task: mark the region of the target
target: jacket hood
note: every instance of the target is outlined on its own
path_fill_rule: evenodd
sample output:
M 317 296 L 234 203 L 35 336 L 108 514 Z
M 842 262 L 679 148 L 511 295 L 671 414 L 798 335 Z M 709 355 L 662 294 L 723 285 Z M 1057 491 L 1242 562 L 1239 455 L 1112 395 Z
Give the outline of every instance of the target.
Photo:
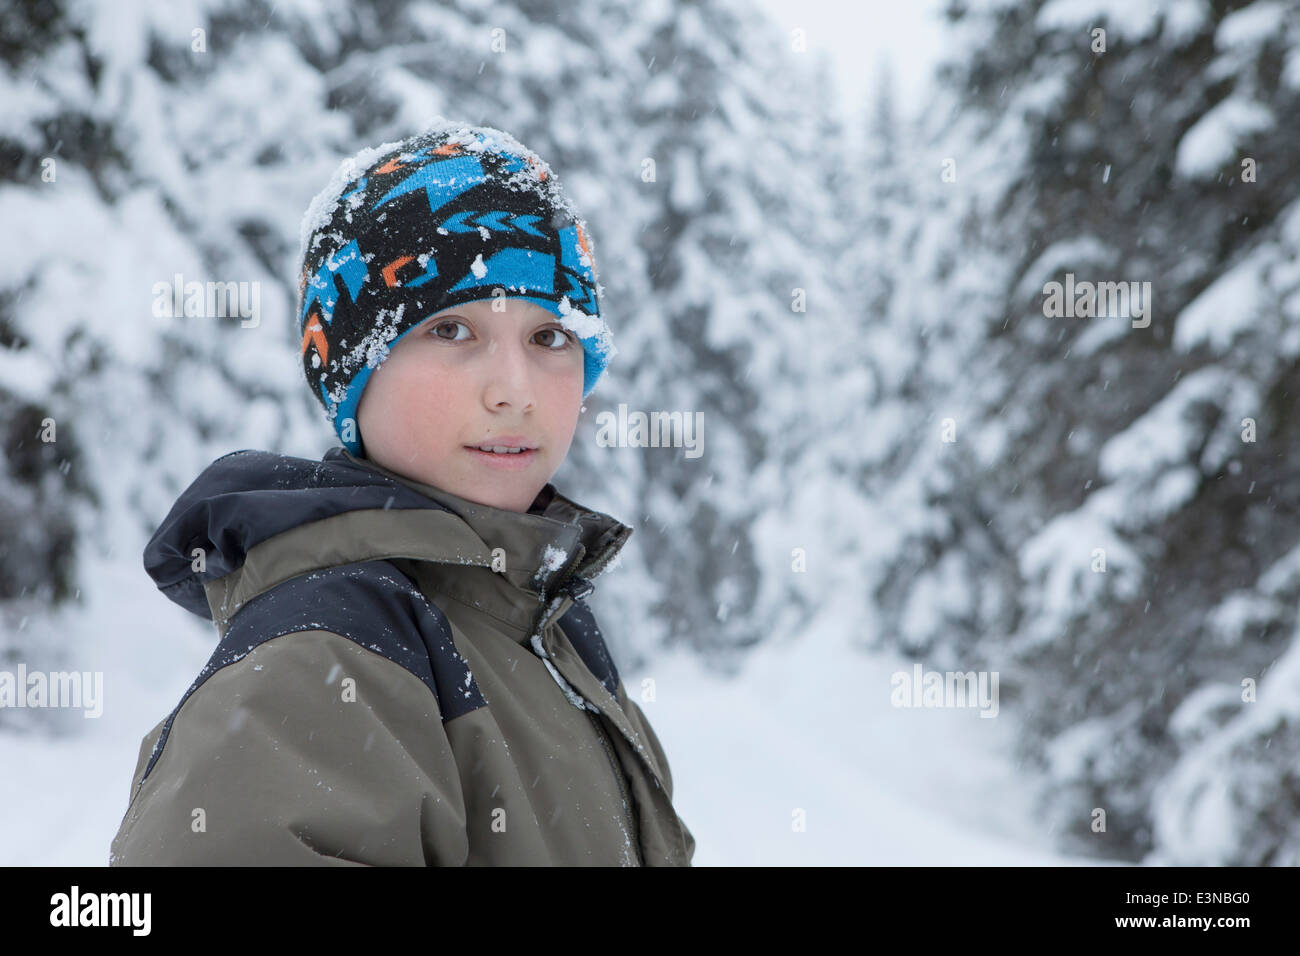
M 512 585 L 543 597 L 569 578 L 596 578 L 623 546 L 634 530 L 613 518 L 572 501 L 548 482 L 525 514 L 480 504 L 397 474 L 337 446 L 316 461 L 257 450 L 238 450 L 215 460 L 181 494 L 144 549 L 144 568 L 166 597 L 195 614 L 223 625 L 244 603 L 289 578 L 338 564 L 395 558 L 496 568 Z

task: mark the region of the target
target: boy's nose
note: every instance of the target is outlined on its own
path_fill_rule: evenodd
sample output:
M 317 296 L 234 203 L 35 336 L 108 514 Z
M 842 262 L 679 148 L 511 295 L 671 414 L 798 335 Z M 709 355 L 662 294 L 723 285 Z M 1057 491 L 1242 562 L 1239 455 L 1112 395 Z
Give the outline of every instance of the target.
M 533 403 L 533 386 L 531 372 L 523 349 L 515 346 L 498 344 L 489 350 L 488 367 L 485 373 L 485 403 L 492 408 L 505 404 L 521 409 L 530 408 Z

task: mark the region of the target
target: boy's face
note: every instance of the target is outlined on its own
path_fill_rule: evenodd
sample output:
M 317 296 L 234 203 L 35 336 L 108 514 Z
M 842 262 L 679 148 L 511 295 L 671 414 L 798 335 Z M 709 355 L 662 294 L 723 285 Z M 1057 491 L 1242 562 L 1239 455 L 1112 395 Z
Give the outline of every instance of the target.
M 547 310 L 520 298 L 507 297 L 468 303 L 438 312 L 410 331 L 372 372 L 356 414 L 366 457 L 387 469 L 477 503 L 524 513 L 563 462 L 574 434 L 581 405 L 584 376 L 584 352 L 579 341 Z M 516 455 L 480 452 L 477 445 L 521 445 L 535 449 Z

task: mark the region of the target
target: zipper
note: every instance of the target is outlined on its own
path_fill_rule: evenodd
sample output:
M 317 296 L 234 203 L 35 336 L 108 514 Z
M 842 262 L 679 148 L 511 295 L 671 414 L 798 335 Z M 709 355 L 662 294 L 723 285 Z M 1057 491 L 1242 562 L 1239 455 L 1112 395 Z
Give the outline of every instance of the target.
M 590 579 L 575 574 L 571 574 L 566 580 L 562 589 L 572 597 L 575 602 L 585 597 L 594 591 L 594 585 Z
M 639 866 L 645 865 L 640 847 L 639 832 L 635 817 L 634 800 L 629 790 L 621 767 L 607 735 L 597 716 L 585 705 L 583 710 L 589 719 L 610 764 L 625 812 L 634 855 Z M 537 633 L 543 633 L 553 620 L 558 619 L 573 603 L 594 591 L 594 584 L 588 579 L 569 572 L 554 592 L 563 596 L 555 613 L 544 617 Z
M 626 810 L 626 817 L 631 835 L 631 842 L 636 860 L 639 866 L 645 866 L 639 844 L 639 830 L 635 821 L 634 804 L 630 794 L 626 791 L 623 773 L 598 717 L 589 711 L 583 710 L 590 719 L 613 770 L 620 797 Z
M 535 627 L 533 633 L 540 634 L 556 620 L 564 615 L 571 606 L 578 600 L 593 592 L 595 588 L 590 580 L 570 573 L 561 585 L 555 589 L 554 594 L 560 597 L 559 603 L 549 611 L 543 608 L 541 619 Z

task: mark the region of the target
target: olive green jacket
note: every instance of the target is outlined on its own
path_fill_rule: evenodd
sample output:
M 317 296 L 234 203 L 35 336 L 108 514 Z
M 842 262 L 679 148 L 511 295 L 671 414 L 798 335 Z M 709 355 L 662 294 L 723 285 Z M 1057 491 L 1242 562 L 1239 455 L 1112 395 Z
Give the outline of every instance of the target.
M 110 865 L 690 865 L 696 841 L 672 806 L 672 778 L 665 752 L 639 705 L 629 698 L 584 596 L 633 532 L 627 525 L 574 503 L 548 484 L 527 514 L 484 506 L 405 478 L 336 446 L 318 462 L 246 449 L 214 461 L 180 497 L 145 549 L 145 568 L 169 598 L 217 624 L 219 646 L 176 708 L 143 738 L 124 819 L 111 847 Z

